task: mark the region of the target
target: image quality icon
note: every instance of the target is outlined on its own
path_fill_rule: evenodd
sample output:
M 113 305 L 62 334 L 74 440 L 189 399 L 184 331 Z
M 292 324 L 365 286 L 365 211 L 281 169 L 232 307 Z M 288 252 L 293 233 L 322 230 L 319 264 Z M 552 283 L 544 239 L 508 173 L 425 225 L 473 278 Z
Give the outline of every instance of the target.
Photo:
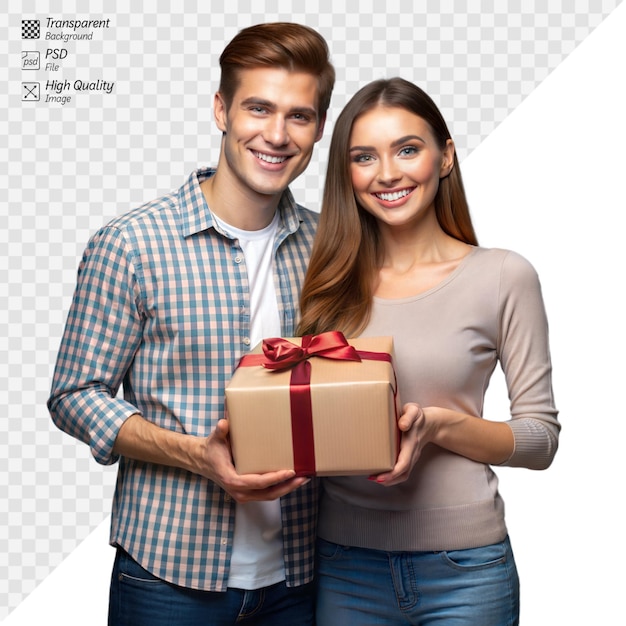
M 22 101 L 40 101 L 40 82 L 22 82 Z

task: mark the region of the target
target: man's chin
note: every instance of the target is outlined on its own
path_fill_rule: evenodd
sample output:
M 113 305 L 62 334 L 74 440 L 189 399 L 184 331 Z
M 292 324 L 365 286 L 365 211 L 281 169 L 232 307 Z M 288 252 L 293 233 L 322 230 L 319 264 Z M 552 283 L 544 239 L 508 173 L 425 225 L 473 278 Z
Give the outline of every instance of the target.
M 256 184 L 253 188 L 256 193 L 267 196 L 275 196 L 283 193 L 295 178 L 295 177 L 282 176 L 273 181 L 265 180 Z

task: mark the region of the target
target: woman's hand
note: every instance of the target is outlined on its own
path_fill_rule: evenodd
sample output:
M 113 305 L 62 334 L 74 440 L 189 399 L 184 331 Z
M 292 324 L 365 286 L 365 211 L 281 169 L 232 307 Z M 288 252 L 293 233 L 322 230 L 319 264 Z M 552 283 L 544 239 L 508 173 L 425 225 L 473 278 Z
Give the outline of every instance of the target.
M 387 487 L 406 481 L 427 443 L 433 443 L 444 449 L 481 463 L 496 465 L 505 462 L 513 453 L 515 444 L 512 429 L 504 422 L 495 422 L 440 407 L 422 407 L 415 403 L 409 403 L 404 406 L 404 412 L 397 424 L 402 433 L 400 449 L 397 462 L 393 469 L 389 472 L 370 477 L 374 481 Z
M 374 481 L 385 486 L 391 486 L 406 481 L 420 456 L 423 449 L 432 437 L 432 428 L 423 409 L 417 403 L 406 403 L 403 408 L 403 413 L 398 421 L 398 427 L 401 432 L 400 448 L 397 460 L 393 470 L 369 478 Z

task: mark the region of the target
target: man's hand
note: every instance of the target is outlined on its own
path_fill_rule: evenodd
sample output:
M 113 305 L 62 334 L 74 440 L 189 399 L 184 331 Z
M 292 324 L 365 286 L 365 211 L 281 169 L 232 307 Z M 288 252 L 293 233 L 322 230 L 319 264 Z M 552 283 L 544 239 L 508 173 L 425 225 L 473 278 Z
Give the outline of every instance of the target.
M 210 436 L 204 439 L 203 445 L 202 464 L 205 469 L 200 473 L 219 485 L 238 502 L 246 502 L 256 500 L 273 500 L 287 494 L 307 483 L 311 479 L 304 477 L 296 477 L 294 470 L 283 470 L 259 474 L 237 474 L 232 459 L 229 437 L 229 427 L 227 419 L 222 419 L 218 423 L 216 428 Z

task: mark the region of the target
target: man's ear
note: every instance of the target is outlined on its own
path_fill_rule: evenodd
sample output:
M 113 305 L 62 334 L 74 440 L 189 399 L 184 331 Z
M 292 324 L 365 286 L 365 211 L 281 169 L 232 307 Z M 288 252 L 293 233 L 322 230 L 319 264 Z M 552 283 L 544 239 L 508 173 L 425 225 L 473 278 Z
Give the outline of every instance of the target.
M 315 140 L 315 142 L 317 142 L 322 138 L 326 120 L 326 114 L 325 114 L 320 118 L 317 134 Z
M 224 133 L 226 132 L 227 124 L 227 108 L 225 103 L 223 97 L 220 92 L 217 92 L 214 97 L 214 118 L 218 129 Z

